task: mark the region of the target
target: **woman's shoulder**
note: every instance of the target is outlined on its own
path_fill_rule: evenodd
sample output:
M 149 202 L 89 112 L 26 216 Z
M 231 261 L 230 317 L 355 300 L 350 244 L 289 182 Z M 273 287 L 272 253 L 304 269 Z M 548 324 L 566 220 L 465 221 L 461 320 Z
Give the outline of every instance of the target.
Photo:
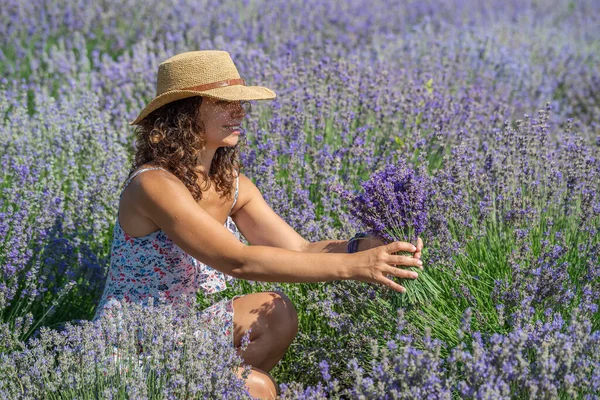
M 161 226 L 160 222 L 171 219 L 177 219 L 182 212 L 182 208 L 192 208 L 197 204 L 185 185 L 173 174 L 165 170 L 155 169 L 138 174 L 135 178 L 124 190 L 119 207 L 120 212 L 130 220 L 129 228 L 135 223 L 139 224 L 143 221 L 151 221 L 143 230 L 147 230 Z M 122 225 L 127 225 L 127 221 L 121 221 Z
M 157 195 L 163 196 L 169 196 L 178 192 L 185 187 L 181 181 L 173 174 L 166 169 L 152 164 L 144 164 L 137 168 L 130 176 L 122 193 L 123 198 L 132 200 L 132 204 L 138 204 L 145 200 L 150 200 Z
M 130 184 L 134 180 L 138 181 L 152 179 L 150 180 L 163 179 L 169 179 L 173 181 L 181 181 L 175 175 L 166 168 L 154 164 L 148 163 L 140 166 L 133 171 L 128 178 Z
M 151 194 L 169 195 L 182 189 L 186 189 L 185 186 L 178 177 L 165 168 L 150 164 L 146 164 L 136 169 L 136 171 L 131 175 L 130 179 L 135 177 L 125 190 L 129 190 L 137 195 Z

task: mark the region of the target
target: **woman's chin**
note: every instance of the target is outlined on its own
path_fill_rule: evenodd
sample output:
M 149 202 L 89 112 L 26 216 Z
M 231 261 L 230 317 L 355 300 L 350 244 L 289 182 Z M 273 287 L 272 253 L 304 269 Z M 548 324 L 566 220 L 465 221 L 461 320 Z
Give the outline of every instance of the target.
M 239 135 L 232 135 L 229 137 L 225 138 L 222 142 L 221 148 L 222 147 L 232 147 L 238 144 L 239 139 Z

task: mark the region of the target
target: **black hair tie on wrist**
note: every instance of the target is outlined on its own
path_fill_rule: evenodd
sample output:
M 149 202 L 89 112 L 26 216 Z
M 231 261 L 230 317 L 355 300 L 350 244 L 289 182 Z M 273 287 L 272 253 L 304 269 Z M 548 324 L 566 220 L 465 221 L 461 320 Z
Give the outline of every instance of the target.
M 359 239 L 367 236 L 367 234 L 363 232 L 360 232 L 355 234 L 355 236 L 350 239 L 347 244 L 347 253 L 356 253 L 358 250 Z

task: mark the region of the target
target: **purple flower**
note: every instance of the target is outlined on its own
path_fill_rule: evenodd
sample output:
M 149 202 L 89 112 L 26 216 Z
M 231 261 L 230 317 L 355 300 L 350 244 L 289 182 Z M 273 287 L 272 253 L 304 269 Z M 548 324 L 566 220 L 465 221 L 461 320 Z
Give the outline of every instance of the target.
M 369 180 L 362 183 L 363 192 L 351 200 L 349 209 L 372 233 L 389 241 L 406 240 L 413 242 L 426 228 L 428 215 L 426 205 L 428 199 L 429 179 L 424 173 L 419 174 L 407 165 L 402 159 L 395 164 L 389 165 L 371 176 Z

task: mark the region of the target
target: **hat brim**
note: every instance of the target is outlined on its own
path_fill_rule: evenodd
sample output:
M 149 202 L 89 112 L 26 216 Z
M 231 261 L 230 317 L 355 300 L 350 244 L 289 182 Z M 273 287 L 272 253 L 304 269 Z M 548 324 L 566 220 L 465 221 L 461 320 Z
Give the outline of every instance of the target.
M 209 97 L 221 100 L 239 101 L 248 100 L 268 100 L 276 98 L 276 93 L 266 87 L 256 86 L 252 86 L 234 85 L 225 87 L 217 88 L 204 91 L 176 90 L 166 92 L 156 97 L 143 109 L 139 115 L 130 125 L 137 125 L 147 116 L 152 112 L 165 105 L 171 102 L 195 96 L 202 96 Z

